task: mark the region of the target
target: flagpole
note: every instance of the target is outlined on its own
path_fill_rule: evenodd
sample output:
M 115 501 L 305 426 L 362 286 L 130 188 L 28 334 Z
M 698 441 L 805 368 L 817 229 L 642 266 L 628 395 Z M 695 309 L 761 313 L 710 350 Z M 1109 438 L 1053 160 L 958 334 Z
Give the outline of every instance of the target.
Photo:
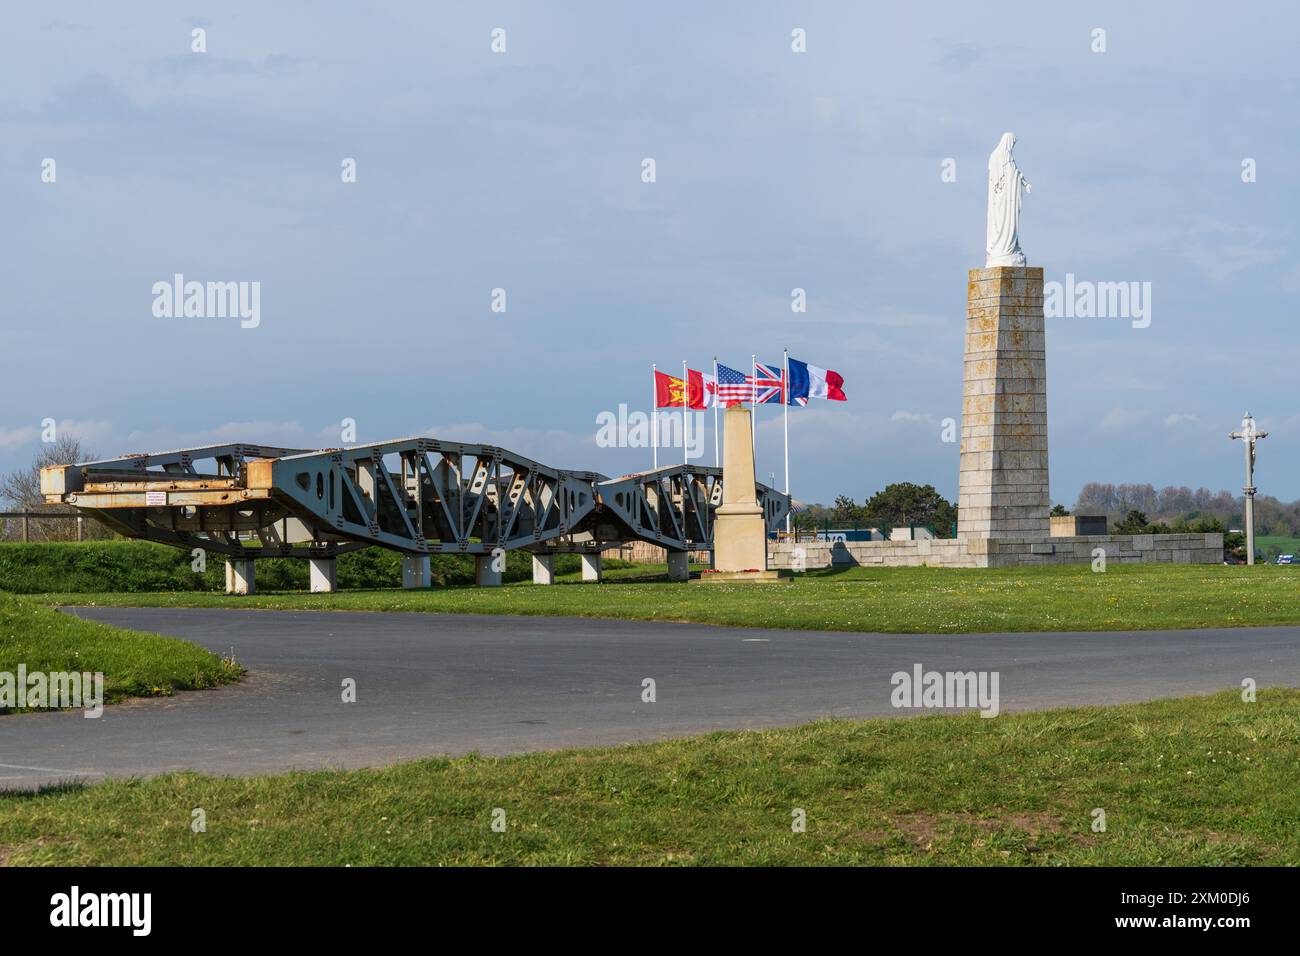
M 751 354 L 751 450 L 756 456 L 756 355 Z
M 718 365 L 716 355 L 713 358 L 713 362 L 715 389 L 713 402 L 715 422 L 715 467 L 720 467 L 718 424 Z
M 657 365 L 652 364 L 652 431 L 653 455 L 653 468 L 657 470 L 658 431 L 657 418 Z
M 683 375 L 683 427 L 682 432 L 684 465 L 689 465 L 689 443 L 688 439 L 689 423 L 689 373 L 686 362 L 684 359 L 682 363 Z
M 788 413 L 790 401 L 789 388 L 789 378 L 788 347 L 783 352 L 783 372 L 782 391 L 784 407 L 785 477 L 785 492 L 788 497 L 790 491 L 789 474 L 789 431 L 788 427 L 789 419 Z M 791 517 L 787 509 L 786 520 L 786 533 L 790 533 Z

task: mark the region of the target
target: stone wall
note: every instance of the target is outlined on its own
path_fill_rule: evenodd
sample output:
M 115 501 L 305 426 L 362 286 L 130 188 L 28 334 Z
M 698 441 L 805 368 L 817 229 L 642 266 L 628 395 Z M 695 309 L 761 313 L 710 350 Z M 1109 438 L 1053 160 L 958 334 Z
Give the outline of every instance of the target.
M 907 541 L 769 543 L 769 568 L 782 569 L 811 569 L 839 566 L 1003 567 L 1042 564 L 1092 563 L 1094 549 L 1103 548 L 1107 563 L 1153 563 L 1220 564 L 1223 559 L 1223 535 L 1216 533 L 1150 535 L 1101 535 L 1043 538 L 940 539 Z

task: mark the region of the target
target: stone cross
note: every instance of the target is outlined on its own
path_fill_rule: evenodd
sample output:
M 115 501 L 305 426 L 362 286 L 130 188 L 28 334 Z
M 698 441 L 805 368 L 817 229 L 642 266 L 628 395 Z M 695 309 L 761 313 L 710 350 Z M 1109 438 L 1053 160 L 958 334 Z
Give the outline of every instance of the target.
M 1256 455 L 1256 445 L 1258 440 L 1268 436 L 1268 432 L 1258 432 L 1253 418 L 1247 410 L 1243 418 L 1241 430 L 1229 433 L 1231 439 L 1241 439 L 1245 450 L 1246 482 L 1244 489 L 1247 565 L 1255 564 L 1253 501 L 1256 490 L 1253 483 L 1253 471 Z

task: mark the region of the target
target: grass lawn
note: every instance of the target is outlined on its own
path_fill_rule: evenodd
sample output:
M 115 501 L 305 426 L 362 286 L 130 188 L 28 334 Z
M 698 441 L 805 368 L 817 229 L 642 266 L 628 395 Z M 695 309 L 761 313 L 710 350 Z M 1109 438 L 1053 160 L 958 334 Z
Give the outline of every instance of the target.
M 1000 569 L 861 568 L 807 572 L 788 585 L 671 584 L 663 572 L 643 569 L 615 572 L 601 585 L 577 583 L 570 579 L 549 587 L 524 583 L 494 588 L 446 587 L 422 591 L 363 590 L 321 594 L 289 592 L 240 597 L 214 593 L 48 594 L 40 599 L 47 603 L 138 606 L 180 606 L 559 615 L 627 619 L 664 620 L 780 628 L 929 633 L 1000 631 L 1150 629 L 1300 624 L 1300 573 L 1291 567 L 1199 565 L 1111 565 L 1105 573 L 1093 573 L 1087 564 Z
M 29 672 L 103 672 L 105 701 L 112 701 L 126 696 L 164 696 L 178 690 L 202 688 L 237 680 L 242 669 L 187 641 L 126 630 L 76 618 L 29 600 L 0 591 L 0 671 L 16 674 L 20 663 Z
M 1296 538 L 1282 535 L 1257 535 L 1255 541 L 1257 550 L 1263 553 L 1266 559 L 1270 561 L 1274 560 L 1277 555 L 1283 553 L 1300 554 L 1300 538 Z
M 1149 865 L 1300 864 L 1300 690 L 1265 690 L 1250 704 L 1234 692 L 1132 705 L 981 717 L 953 715 L 854 722 L 826 721 L 788 729 L 721 733 L 670 742 L 500 758 L 427 759 L 378 770 L 303 773 L 249 778 L 213 778 L 188 773 L 0 796 L 0 864 L 280 864 L 790 864 Z M 193 809 L 206 813 L 206 832 L 191 832 Z M 505 832 L 491 829 L 494 807 L 505 810 Z M 806 813 L 806 833 L 791 832 L 796 809 Z M 1092 831 L 1096 807 L 1105 811 L 1105 832 Z

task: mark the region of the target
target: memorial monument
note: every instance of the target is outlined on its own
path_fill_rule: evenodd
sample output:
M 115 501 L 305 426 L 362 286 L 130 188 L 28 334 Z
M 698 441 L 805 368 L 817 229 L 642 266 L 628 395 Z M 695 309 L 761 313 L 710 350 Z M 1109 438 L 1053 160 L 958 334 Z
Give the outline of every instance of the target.
M 1015 136 L 1007 132 L 989 157 L 986 267 L 968 272 L 962 421 L 959 470 L 958 539 L 1049 536 L 1050 497 L 1048 479 L 1046 380 L 1044 341 L 1043 269 L 1028 266 L 1018 238 L 1021 193 L 1031 189 L 1012 157 Z
M 1013 157 L 1016 135 L 1005 132 L 988 159 L 985 267 L 968 271 L 963 371 L 963 397 L 959 460 L 957 537 L 894 541 L 778 542 L 772 547 L 772 567 L 809 569 L 835 565 L 973 567 L 1096 562 L 1101 557 L 1114 562 L 1221 563 L 1224 553 L 1221 533 L 1110 535 L 1102 527 L 1074 525 L 1072 534 L 1051 535 L 1048 451 L 1043 268 L 1030 266 L 1020 245 L 1019 224 L 1023 196 L 1032 190 Z
M 767 537 L 763 511 L 757 500 L 753 446 L 751 438 L 751 409 L 742 403 L 725 408 L 724 415 L 723 501 L 716 510 L 713 529 L 714 561 L 712 570 L 700 576 L 701 582 L 772 581 L 788 579 L 778 571 L 768 569 Z

